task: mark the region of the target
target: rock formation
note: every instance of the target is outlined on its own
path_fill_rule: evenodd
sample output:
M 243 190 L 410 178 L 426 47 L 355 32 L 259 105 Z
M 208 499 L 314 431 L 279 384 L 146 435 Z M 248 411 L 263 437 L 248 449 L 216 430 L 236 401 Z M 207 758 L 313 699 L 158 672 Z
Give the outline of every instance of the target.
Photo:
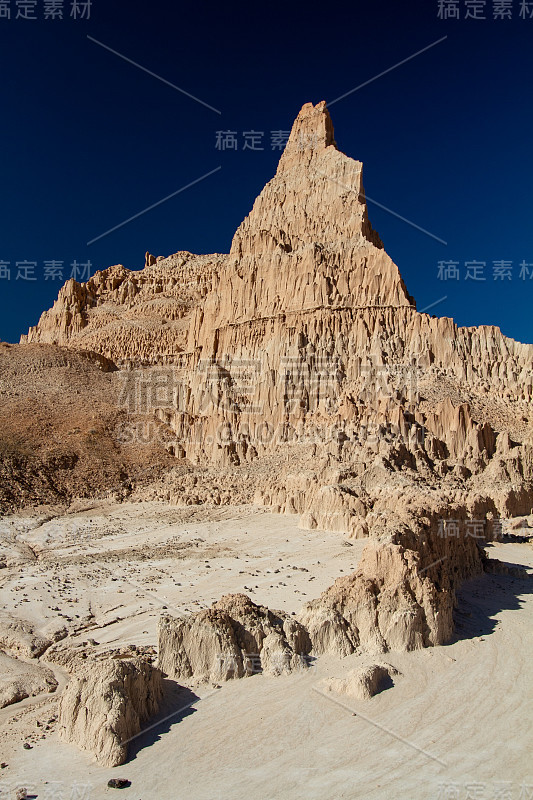
M 153 266 L 157 263 L 157 259 L 147 251 L 145 255 L 145 267 L 149 267 Z
M 181 618 L 161 616 L 159 630 L 159 654 L 158 665 L 169 677 L 182 681 L 209 682 L 225 681 L 258 673 L 278 675 L 307 667 L 306 656 L 311 648 L 309 637 L 303 627 L 288 615 L 281 612 L 273 612 L 252 602 L 245 594 L 226 595 L 209 609 Z
M 106 426 L 106 434 L 140 460 L 154 443 L 174 460 L 143 495 L 179 503 L 255 502 L 279 513 L 300 514 L 300 525 L 370 538 L 357 572 L 338 581 L 299 615 L 317 653 L 409 649 L 445 642 L 451 634 L 455 591 L 460 581 L 483 570 L 486 561 L 478 538 L 496 538 L 502 518 L 531 512 L 533 505 L 533 346 L 507 339 L 497 327 L 458 328 L 451 319 L 421 314 L 368 218 L 360 164 L 338 151 L 326 104 L 306 104 L 298 114 L 276 172 L 235 234 L 229 254 L 195 255 L 182 251 L 163 259 L 146 254 L 144 270 L 130 271 L 119 265 L 98 272 L 84 284 L 68 280 L 54 305 L 23 338 L 20 346 L 82 352 L 109 371 L 108 390 L 115 399 L 120 420 Z M 289 665 L 301 652 L 287 620 L 235 598 L 183 620 L 162 620 L 160 664 L 171 676 L 217 681 L 247 673 L 244 656 L 252 644 L 268 672 L 272 653 L 286 652 Z M 165 440 L 139 434 L 138 420 L 165 432 Z M 236 665 L 229 669 L 214 666 L 217 654 L 227 652 Z M 12 479 L 22 499 L 21 479 Z M 126 478 L 133 469 L 124 457 Z
M 141 658 L 114 658 L 110 655 L 79 662 L 75 665 L 69 682 L 61 695 L 59 706 L 59 736 L 65 741 L 76 744 L 79 748 L 90 752 L 100 765 L 110 767 L 122 764 L 127 759 L 128 742 L 141 731 L 141 726 L 158 712 L 163 692 L 162 676 L 159 670 Z
M 364 550 L 357 570 L 349 576 L 340 578 L 316 600 L 307 603 L 298 618 L 309 632 L 315 654 L 327 652 L 344 655 L 355 652 L 380 654 L 392 650 L 411 650 L 448 642 L 453 632 L 452 615 L 456 600 L 455 591 L 463 580 L 482 573 L 486 556 L 478 538 L 467 533 L 465 510 L 457 505 L 436 506 L 427 498 L 417 499 L 403 511 L 382 511 L 373 526 L 371 540 Z M 446 535 L 446 519 L 459 520 L 457 535 Z
M 327 653 L 338 656 L 411 650 L 447 643 L 453 634 L 453 611 L 456 604 L 456 590 L 464 580 L 496 567 L 495 561 L 488 560 L 482 544 L 490 535 L 491 520 L 474 526 L 462 504 L 412 495 L 394 510 L 385 508 L 373 512 L 370 538 L 355 572 L 340 578 L 317 599 L 307 603 L 296 618 L 256 606 L 246 595 L 228 595 L 208 609 L 183 618 L 164 616 L 160 620 L 159 643 L 159 665 L 168 675 L 181 681 L 213 682 L 241 677 L 260 671 L 266 674 L 280 674 L 307 665 L 306 656 Z
M 367 700 L 384 689 L 388 681 L 390 682 L 392 677 L 398 674 L 397 670 L 389 665 L 383 664 L 373 664 L 350 671 L 345 677 L 326 679 L 323 684 L 325 690 L 348 696 L 350 698 Z
M 293 451 L 314 444 L 319 451 L 348 464 L 372 431 L 384 446 L 385 433 L 394 435 L 405 444 L 394 467 L 413 464 L 417 454 L 446 472 L 463 465 L 469 474 L 483 470 L 491 458 L 499 432 L 509 432 L 516 446 L 531 441 L 532 347 L 509 340 L 496 327 L 457 328 L 451 320 L 418 313 L 398 271 L 369 222 L 362 181 L 362 165 L 339 152 L 334 141 L 332 123 L 324 103 L 303 106 L 274 175 L 235 234 L 229 255 L 194 256 L 185 252 L 155 261 L 148 253 L 145 269 L 134 273 L 118 265 L 97 273 L 87 283 L 67 282 L 54 305 L 22 341 L 47 342 L 95 352 L 130 370 L 129 404 L 139 383 L 147 382 L 153 390 L 148 411 L 173 430 L 175 454 L 194 464 L 244 465 L 264 459 L 290 445 Z M 164 402 L 155 399 L 154 381 L 168 387 Z M 352 510 L 341 503 L 340 517 L 350 517 Z

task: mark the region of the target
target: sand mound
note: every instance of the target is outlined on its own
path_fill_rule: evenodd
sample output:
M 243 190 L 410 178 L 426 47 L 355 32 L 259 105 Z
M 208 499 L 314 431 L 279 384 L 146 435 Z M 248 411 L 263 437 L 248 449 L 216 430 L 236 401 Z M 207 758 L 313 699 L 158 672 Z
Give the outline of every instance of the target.
M 51 670 L 39 664 L 27 664 L 4 653 L 0 653 L 0 709 L 31 696 L 35 696 L 44 693 L 50 693 L 55 691 L 58 684 Z
M 0 647 L 10 651 L 15 654 L 19 654 L 27 658 L 37 658 L 41 656 L 53 642 L 49 639 L 36 632 L 34 624 L 29 621 L 21 619 L 15 619 L 4 614 L 0 616 Z
M 345 677 L 326 679 L 322 684 L 324 689 L 356 699 L 369 699 L 376 694 L 385 689 L 392 676 L 399 674 L 397 670 L 389 665 L 379 664 L 373 664 L 356 670 L 350 671 Z

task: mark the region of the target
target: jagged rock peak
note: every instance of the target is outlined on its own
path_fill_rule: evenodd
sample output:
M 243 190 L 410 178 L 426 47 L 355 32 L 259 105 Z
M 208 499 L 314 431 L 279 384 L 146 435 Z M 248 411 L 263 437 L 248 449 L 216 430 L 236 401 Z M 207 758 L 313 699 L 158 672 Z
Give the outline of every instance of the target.
M 272 256 L 281 253 L 295 253 L 303 248 L 319 246 L 338 253 L 350 246 L 358 248 L 370 243 L 382 250 L 382 243 L 368 220 L 366 201 L 362 181 L 362 163 L 347 156 L 338 150 L 335 143 L 333 125 L 323 100 L 315 106 L 310 103 L 305 104 L 297 116 L 274 177 L 266 185 L 258 196 L 250 213 L 235 232 L 230 256 L 240 261 L 247 258 L 267 257 L 271 263 Z
M 322 101 L 315 106 L 311 103 L 304 104 L 295 120 L 284 152 L 278 166 L 278 174 L 291 164 L 294 157 L 298 158 L 305 154 L 308 156 L 325 149 L 330 146 L 337 149 L 335 141 L 333 124 L 325 101 Z

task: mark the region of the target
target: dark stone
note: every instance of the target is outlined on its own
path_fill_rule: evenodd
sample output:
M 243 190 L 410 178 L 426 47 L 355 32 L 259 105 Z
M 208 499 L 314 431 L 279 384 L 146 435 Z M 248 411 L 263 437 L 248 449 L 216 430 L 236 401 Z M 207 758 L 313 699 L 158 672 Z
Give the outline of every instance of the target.
M 113 788 L 120 789 L 130 787 L 132 782 L 126 779 L 113 778 L 108 781 L 108 787 Z

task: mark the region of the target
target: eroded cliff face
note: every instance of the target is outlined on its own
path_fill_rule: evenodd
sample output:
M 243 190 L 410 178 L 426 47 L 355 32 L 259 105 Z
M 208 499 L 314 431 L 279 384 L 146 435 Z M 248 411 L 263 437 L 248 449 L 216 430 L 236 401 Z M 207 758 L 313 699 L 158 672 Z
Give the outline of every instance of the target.
M 195 255 L 182 251 L 165 258 L 146 254 L 144 270 L 130 271 L 119 265 L 100 271 L 84 284 L 68 280 L 54 305 L 16 346 L 0 344 L 0 478 L 0 510 L 41 503 L 69 503 L 80 495 L 167 501 L 179 505 L 256 503 L 278 513 L 299 515 L 301 528 L 326 531 L 368 541 L 354 573 L 340 577 L 317 598 L 290 614 L 258 605 L 244 594 L 225 595 L 209 608 L 178 617 L 166 612 L 160 617 L 158 662 L 132 644 L 123 651 L 87 652 L 86 643 L 56 642 L 38 635 L 30 621 L 5 619 L 0 642 L 10 652 L 8 670 L 17 653 L 35 659 L 45 653 L 72 674 L 59 703 L 59 737 L 91 753 L 102 766 L 115 766 L 126 761 L 128 743 L 162 709 L 165 676 L 189 685 L 248 677 L 258 672 L 273 676 L 305 669 L 323 655 L 365 655 L 365 667 L 324 687 L 359 699 L 371 697 L 396 671 L 374 659 L 382 653 L 441 645 L 452 638 L 456 592 L 461 582 L 483 572 L 509 569 L 486 556 L 485 543 L 502 536 L 502 519 L 533 513 L 533 346 L 511 341 L 495 327 L 458 328 L 452 320 L 420 313 L 369 221 L 362 180 L 362 165 L 339 152 L 325 102 L 301 108 L 278 167 L 235 234 L 229 254 Z M 30 668 L 6 683 L 4 703 L 55 685 L 53 675 Z
M 324 490 L 320 471 L 336 465 L 356 478 L 368 469 L 407 471 L 439 484 L 472 480 L 468 488 L 483 494 L 485 472 L 498 487 L 497 512 L 530 510 L 533 501 L 531 474 L 533 347 L 507 339 L 496 327 L 457 328 L 452 320 L 418 313 L 400 275 L 369 222 L 362 180 L 362 165 L 337 150 L 331 119 L 324 103 L 304 105 L 296 119 L 276 173 L 257 198 L 252 209 L 235 234 L 229 255 L 197 256 L 182 251 L 165 259 L 147 255 L 144 269 L 134 273 L 118 265 L 97 273 L 85 284 L 67 281 L 53 307 L 23 339 L 97 352 L 120 367 L 122 410 L 155 418 L 173 434 L 171 453 L 193 465 L 227 467 L 251 466 L 267 473 L 252 480 L 258 502 L 308 515 L 309 525 L 328 525 L 328 515 L 335 517 L 334 526 L 366 533 L 356 501 L 340 488 Z M 284 462 L 276 482 L 260 465 L 281 455 L 294 463 L 313 462 L 314 477 L 295 492 Z
M 298 116 L 274 178 L 266 185 L 235 235 L 229 255 L 194 256 L 183 251 L 167 258 L 147 259 L 145 269 L 134 273 L 118 265 L 98 273 L 83 285 L 70 280 L 62 289 L 55 304 L 23 340 L 53 343 L 96 352 L 133 371 L 132 380 L 146 381 L 145 366 L 169 367 L 171 402 L 153 403 L 153 411 L 176 432 L 177 452 L 195 463 L 218 462 L 238 464 L 278 450 L 298 430 L 298 440 L 318 428 L 341 430 L 348 441 L 371 420 L 377 425 L 397 417 L 403 426 L 421 425 L 442 442 L 449 457 L 463 457 L 464 435 L 442 430 L 441 419 L 455 415 L 448 407 L 442 417 L 439 402 L 484 409 L 487 397 L 514 404 L 512 434 L 520 444 L 530 436 L 529 402 L 533 392 L 532 347 L 507 339 L 496 327 L 457 328 L 452 320 L 418 313 L 398 271 L 369 222 L 362 181 L 362 165 L 339 152 L 335 144 L 332 123 L 324 103 L 304 105 Z M 471 434 L 472 459 L 487 448 L 489 432 Z M 499 431 L 498 408 L 473 420 Z
M 339 582 L 303 612 L 302 620 L 317 652 L 409 648 L 444 642 L 450 634 L 456 582 L 482 570 L 484 562 L 477 537 L 464 533 L 469 523 L 489 539 L 500 534 L 501 517 L 530 513 L 533 506 L 533 441 L 532 437 L 533 347 L 507 339 L 497 327 L 458 328 L 452 320 L 419 313 L 398 271 L 369 222 L 362 180 L 362 165 L 338 151 L 326 103 L 301 108 L 278 167 L 235 234 L 229 254 L 197 256 L 182 251 L 165 259 L 147 254 L 144 270 L 133 272 L 118 266 L 99 272 L 84 285 L 70 280 L 23 342 L 53 344 L 97 353 L 115 363 L 122 412 L 158 421 L 172 436 L 164 445 L 180 464 L 152 486 L 150 495 L 181 504 L 254 501 L 277 512 L 300 514 L 302 526 L 341 532 L 372 539 L 356 574 Z M 215 608 L 189 621 L 171 624 L 181 655 L 168 661 L 174 673 L 209 676 L 210 667 L 195 655 L 197 633 L 207 636 L 205 657 L 226 638 L 239 658 L 227 609 Z M 445 536 L 448 522 L 459 534 Z
M 37 326 L 30 329 L 28 335 L 21 337 L 21 343 L 38 342 L 61 345 L 102 354 L 117 364 L 164 363 L 186 350 L 191 312 L 212 287 L 213 278 L 225 256 L 198 256 L 182 251 L 167 258 L 151 259 L 142 271 L 131 271 L 118 264 L 98 272 L 83 284 L 71 279 L 62 287 L 52 309 L 44 312 Z

